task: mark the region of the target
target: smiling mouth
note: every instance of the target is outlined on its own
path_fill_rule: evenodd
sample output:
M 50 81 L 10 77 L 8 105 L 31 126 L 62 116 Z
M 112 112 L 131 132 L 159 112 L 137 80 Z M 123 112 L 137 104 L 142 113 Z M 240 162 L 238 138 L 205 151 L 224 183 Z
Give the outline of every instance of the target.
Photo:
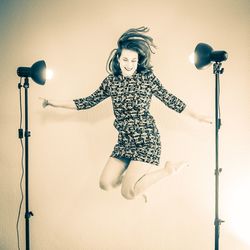
M 134 68 L 126 68 L 126 67 L 124 68 L 128 71 L 130 71 Z

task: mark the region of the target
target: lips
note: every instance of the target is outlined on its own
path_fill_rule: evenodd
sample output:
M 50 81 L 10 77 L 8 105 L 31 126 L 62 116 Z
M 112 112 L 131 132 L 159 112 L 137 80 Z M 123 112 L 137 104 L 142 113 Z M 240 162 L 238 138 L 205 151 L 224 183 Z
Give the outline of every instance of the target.
M 128 68 L 124 67 L 127 71 L 131 71 L 133 68 Z

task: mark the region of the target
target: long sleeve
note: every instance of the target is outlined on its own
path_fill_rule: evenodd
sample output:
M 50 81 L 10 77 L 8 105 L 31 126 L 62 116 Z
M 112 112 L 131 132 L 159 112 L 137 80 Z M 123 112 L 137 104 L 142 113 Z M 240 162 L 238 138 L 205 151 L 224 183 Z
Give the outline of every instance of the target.
M 89 96 L 84 98 L 75 99 L 73 100 L 78 110 L 88 109 L 93 107 L 110 96 L 110 94 L 108 84 L 109 83 L 108 78 L 105 78 L 98 89 L 93 93 Z
M 186 105 L 185 103 L 174 95 L 168 92 L 163 86 L 157 77 L 153 74 L 151 76 L 151 80 L 153 84 L 152 88 L 152 92 L 154 96 L 155 96 L 165 104 L 165 105 L 179 113 L 180 113 L 185 109 Z

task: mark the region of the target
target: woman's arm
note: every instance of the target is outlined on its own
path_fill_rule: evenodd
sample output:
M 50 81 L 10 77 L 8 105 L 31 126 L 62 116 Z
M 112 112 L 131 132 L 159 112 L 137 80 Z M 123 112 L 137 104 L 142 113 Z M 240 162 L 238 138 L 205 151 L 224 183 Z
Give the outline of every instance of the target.
M 77 108 L 73 100 L 67 101 L 50 101 L 44 98 L 40 98 L 42 97 L 39 98 L 43 101 L 42 104 L 43 108 L 47 108 L 45 107 L 49 106 L 57 108 L 71 109 L 76 110 Z
M 149 81 L 152 83 L 152 94 L 165 104 L 166 106 L 179 113 L 180 113 L 185 109 L 186 105 L 182 100 L 178 98 L 174 95 L 169 92 L 161 83 L 159 79 L 152 73 L 149 77 Z
M 204 122 L 207 123 L 212 124 L 212 121 L 210 117 L 198 114 L 191 110 L 187 107 L 184 107 L 186 108 L 182 111 L 182 114 L 188 115 L 188 116 L 197 120 L 200 122 Z
M 201 122 L 212 124 L 211 118 L 210 117 L 198 114 L 188 108 L 186 104 L 181 100 L 174 95 L 168 92 L 168 90 L 164 88 L 159 79 L 153 74 L 151 74 L 150 77 L 150 81 L 151 81 L 153 85 L 152 90 L 153 90 L 153 94 L 167 106 L 172 109 L 179 113 L 185 114 L 192 118 L 193 118 Z

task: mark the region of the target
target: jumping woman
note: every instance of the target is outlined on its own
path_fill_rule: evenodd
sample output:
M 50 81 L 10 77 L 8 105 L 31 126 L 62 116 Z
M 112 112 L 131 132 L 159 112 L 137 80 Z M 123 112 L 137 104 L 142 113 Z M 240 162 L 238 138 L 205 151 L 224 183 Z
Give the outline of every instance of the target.
M 117 48 L 112 51 L 107 62 L 107 70 L 109 74 L 102 82 L 100 86 L 94 93 L 87 97 L 77 99 L 67 102 L 53 102 L 43 98 L 43 107 L 47 106 L 71 109 L 82 110 L 91 108 L 110 96 L 112 98 L 113 110 L 115 118 L 114 125 L 118 132 L 118 139 L 100 177 L 100 188 L 104 190 L 109 190 L 121 185 L 121 195 L 127 199 L 133 199 L 140 194 L 143 194 L 148 187 L 165 177 L 173 174 L 188 164 L 184 162 L 179 162 L 175 163 L 167 161 L 163 168 L 157 168 L 160 162 L 161 148 L 160 136 L 153 117 L 149 111 L 152 96 L 156 97 L 168 107 L 179 113 L 184 113 L 202 122 L 210 122 L 208 118 L 197 114 L 190 110 L 184 102 L 166 90 L 154 73 L 151 66 L 150 61 L 152 50 L 155 46 L 151 37 L 146 34 L 149 30 L 146 26 L 135 29 L 130 29 L 123 34 L 119 39 L 117 43 Z

